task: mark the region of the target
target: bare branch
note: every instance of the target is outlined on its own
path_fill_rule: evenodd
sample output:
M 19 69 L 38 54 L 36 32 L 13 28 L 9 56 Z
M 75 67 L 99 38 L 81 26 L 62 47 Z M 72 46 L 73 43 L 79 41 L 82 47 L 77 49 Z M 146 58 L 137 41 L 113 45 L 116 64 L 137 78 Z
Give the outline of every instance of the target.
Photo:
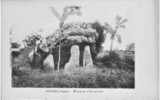
M 60 14 L 56 11 L 54 7 L 50 7 L 50 8 L 52 12 L 60 22 L 61 18 Z

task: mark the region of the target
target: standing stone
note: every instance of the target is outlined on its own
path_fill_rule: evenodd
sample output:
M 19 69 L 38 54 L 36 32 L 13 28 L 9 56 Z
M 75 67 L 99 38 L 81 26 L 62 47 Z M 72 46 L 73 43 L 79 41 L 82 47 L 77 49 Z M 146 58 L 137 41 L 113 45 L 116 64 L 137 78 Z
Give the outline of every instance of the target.
M 43 62 L 44 69 L 54 70 L 54 59 L 52 54 L 49 54 Z
M 32 50 L 28 55 L 29 61 L 32 62 L 33 60 L 34 50 Z
M 80 56 L 79 46 L 77 45 L 73 45 L 71 48 L 70 53 L 71 51 L 71 55 L 68 63 L 66 63 L 65 67 L 65 71 L 69 72 L 75 70 L 73 69 L 77 66 L 79 66 L 79 54 Z
M 93 62 L 92 57 L 90 50 L 90 47 L 89 46 L 85 46 L 83 58 L 83 67 L 89 66 L 93 66 Z

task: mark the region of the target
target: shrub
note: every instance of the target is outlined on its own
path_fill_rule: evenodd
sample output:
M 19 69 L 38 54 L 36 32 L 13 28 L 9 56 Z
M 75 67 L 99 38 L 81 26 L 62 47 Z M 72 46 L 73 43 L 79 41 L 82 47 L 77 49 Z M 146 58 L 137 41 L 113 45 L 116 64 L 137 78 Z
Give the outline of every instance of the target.
M 131 65 L 134 66 L 135 64 L 134 58 L 128 55 L 126 55 L 124 60 L 126 63 Z
M 134 70 L 135 66 L 135 62 L 133 57 L 128 55 L 126 55 L 124 59 L 124 63 L 126 64 L 127 68 L 132 69 L 130 70 Z
M 113 51 L 108 54 L 110 55 L 106 55 L 98 61 L 102 62 L 106 67 L 115 67 L 120 64 L 118 63 L 122 61 L 121 60 L 119 56 L 116 52 Z
M 16 42 L 12 42 L 11 44 L 11 48 L 19 48 L 20 46 L 21 45 Z

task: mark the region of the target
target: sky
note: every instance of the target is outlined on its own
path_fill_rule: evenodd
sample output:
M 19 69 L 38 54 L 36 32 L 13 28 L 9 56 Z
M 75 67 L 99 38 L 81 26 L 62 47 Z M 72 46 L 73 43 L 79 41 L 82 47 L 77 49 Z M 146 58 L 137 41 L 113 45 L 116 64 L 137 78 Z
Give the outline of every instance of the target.
M 136 16 L 136 9 L 135 11 L 136 6 L 136 2 L 127 2 L 130 0 L 119 0 L 119 2 L 115 2 L 115 0 L 101 0 L 101 3 L 96 0 L 64 0 L 66 1 L 58 0 L 28 0 L 9 0 L 5 1 L 5 0 L 2 3 L 2 12 L 3 18 L 2 23 L 3 21 L 7 34 L 11 29 L 13 32 L 12 40 L 18 42 L 22 41 L 25 37 L 27 35 L 31 33 L 41 30 L 45 31 L 43 33 L 39 33 L 43 36 L 46 36 L 53 33 L 56 28 L 57 30 L 59 21 L 54 15 L 49 8 L 50 7 L 54 7 L 61 15 L 63 10 L 65 6 L 75 5 L 82 6 L 81 10 L 82 14 L 83 15 L 79 16 L 74 15 L 69 17 L 66 21 L 66 23 L 71 22 L 90 22 L 99 21 L 103 25 L 106 21 L 107 22 L 113 26 L 115 25 L 115 19 L 116 15 L 119 15 L 123 17 L 121 18 L 128 18 L 128 22 L 124 25 L 126 25 L 126 29 L 120 29 L 117 34 L 121 34 L 122 39 L 122 43 L 120 44 L 115 41 L 114 44 L 113 48 L 116 49 L 125 49 L 127 44 L 134 42 L 135 38 L 134 32 L 136 32 L 134 26 L 135 28 L 135 23 L 136 19 L 133 17 Z M 106 39 L 105 43 L 103 45 L 105 50 L 109 49 L 110 45 L 110 36 L 107 36 Z

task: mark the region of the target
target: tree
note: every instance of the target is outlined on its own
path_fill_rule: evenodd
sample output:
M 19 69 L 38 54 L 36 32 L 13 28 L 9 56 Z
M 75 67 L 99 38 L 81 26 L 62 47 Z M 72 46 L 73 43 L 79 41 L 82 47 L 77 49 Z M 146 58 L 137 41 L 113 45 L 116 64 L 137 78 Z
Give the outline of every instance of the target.
M 117 39 L 120 44 L 122 41 L 120 34 L 118 34 L 118 30 L 121 28 L 125 28 L 124 22 L 125 24 L 127 21 L 127 19 L 122 19 L 122 17 L 118 16 L 116 16 L 116 24 L 114 28 L 112 28 L 112 26 L 107 23 L 105 23 L 104 28 L 107 32 L 108 33 L 112 34 L 111 35 L 111 39 L 110 37 L 111 41 L 110 50 L 111 53 L 113 49 L 113 44 L 115 39 Z
M 26 37 L 23 41 L 27 44 L 27 46 L 31 47 L 35 47 L 36 45 L 36 41 L 42 39 L 42 36 L 38 34 L 34 33 L 36 34 L 32 34 L 27 36 Z
M 81 15 L 80 8 L 79 6 L 68 6 L 63 9 L 63 13 L 62 16 L 52 7 L 50 7 L 53 13 L 57 18 L 60 22 L 59 21 L 60 35 L 63 33 L 63 29 L 62 28 L 64 24 L 64 23 L 69 16 L 72 15 Z M 59 73 L 61 58 L 61 40 L 59 43 L 58 55 L 59 55 L 58 59 L 58 63 L 57 68 L 58 66 L 58 71 Z
M 11 48 L 19 48 L 20 46 L 20 44 L 16 42 L 11 42 Z
M 134 52 L 135 50 L 135 44 L 133 43 L 131 43 L 127 45 L 126 49 L 127 51 L 131 51 Z
M 95 42 L 96 46 L 96 52 L 99 53 L 102 49 L 102 43 L 104 43 L 105 39 L 104 29 L 102 25 L 98 22 L 95 22 L 91 24 L 93 29 L 95 29 L 99 36 L 98 37 L 96 40 L 96 44 Z

